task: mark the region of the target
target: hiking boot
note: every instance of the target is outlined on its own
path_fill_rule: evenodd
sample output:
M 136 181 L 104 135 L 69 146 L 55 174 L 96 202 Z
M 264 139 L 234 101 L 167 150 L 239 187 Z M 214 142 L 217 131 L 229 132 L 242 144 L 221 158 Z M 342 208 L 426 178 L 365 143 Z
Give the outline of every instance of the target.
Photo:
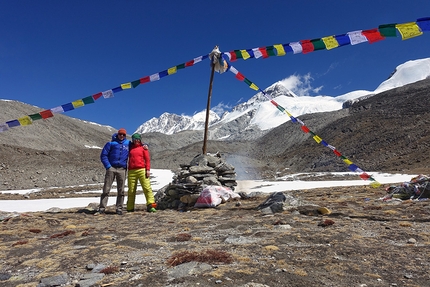
M 117 210 L 116 213 L 118 215 L 123 215 L 123 212 L 121 210 Z
M 147 207 L 147 211 L 150 212 L 156 212 L 157 204 L 158 203 L 151 203 L 153 204 L 148 204 Z
M 93 214 L 95 215 L 93 216 L 104 215 L 105 215 L 105 211 L 103 210 L 99 210 Z

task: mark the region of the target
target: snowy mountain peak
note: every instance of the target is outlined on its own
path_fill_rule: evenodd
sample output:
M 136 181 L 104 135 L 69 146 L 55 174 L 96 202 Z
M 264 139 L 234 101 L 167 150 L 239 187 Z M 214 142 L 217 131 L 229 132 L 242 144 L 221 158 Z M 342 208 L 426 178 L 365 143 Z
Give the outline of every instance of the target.
M 173 134 L 185 130 L 199 130 L 204 129 L 205 122 L 206 116 L 206 110 L 205 110 L 191 116 L 183 115 L 172 114 L 167 112 L 163 113 L 159 118 L 153 118 L 146 122 L 141 125 L 136 131 L 138 133 L 158 132 L 166 134 Z M 210 110 L 209 117 L 209 125 L 219 120 L 219 116 L 214 112 Z
M 426 58 L 407 62 L 398 66 L 388 79 L 379 85 L 375 91 L 357 90 L 336 97 L 328 96 L 298 96 L 287 88 L 289 81 L 297 81 L 301 77 L 293 76 L 277 82 L 265 89 L 264 93 L 260 92 L 251 97 L 248 101 L 239 104 L 223 114 L 221 118 L 213 111 L 210 112 L 211 139 L 240 138 L 240 134 L 249 131 L 256 135 L 280 125 L 290 120 L 288 116 L 274 107 L 268 98 L 273 99 L 295 117 L 310 113 L 335 111 L 347 107 L 363 98 L 372 96 L 378 93 L 428 78 L 430 74 L 430 58 Z M 170 134 L 185 130 L 200 130 L 204 129 L 206 111 L 205 110 L 190 116 L 164 113 L 158 118 L 153 118 L 140 126 L 137 131 L 141 133 L 152 132 L 158 132 Z

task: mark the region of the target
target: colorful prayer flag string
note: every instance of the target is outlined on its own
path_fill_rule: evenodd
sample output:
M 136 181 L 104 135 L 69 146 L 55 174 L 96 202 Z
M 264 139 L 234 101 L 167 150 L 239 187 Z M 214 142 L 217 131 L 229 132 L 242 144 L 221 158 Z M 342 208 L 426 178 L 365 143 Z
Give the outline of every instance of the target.
M 114 94 L 128 89 L 134 88 L 141 84 L 157 81 L 166 76 L 174 74 L 180 69 L 193 66 L 203 60 L 207 59 L 209 55 L 195 57 L 194 59 L 179 65 L 174 66 L 168 69 L 152 75 L 144 77 L 134 81 L 122 84 L 115 88 L 102 92 L 75 101 L 34 114 L 22 117 L 18 119 L 12 120 L 5 123 L 0 123 L 0 132 L 4 132 L 13 127 L 30 125 L 36 120 L 49 118 L 54 116 L 54 114 L 66 112 L 93 103 L 98 99 L 102 97 L 106 99 L 114 97 Z
M 424 31 L 430 31 L 430 17 L 416 19 L 416 22 L 412 22 L 397 24 L 383 24 L 376 28 L 365 30 L 358 30 L 349 32 L 345 34 L 333 35 L 310 40 L 303 40 L 286 44 L 275 44 L 271 46 L 260 47 L 251 49 L 234 50 L 229 52 L 222 53 L 223 58 L 231 62 L 241 59 L 246 60 L 252 58 L 267 58 L 273 56 L 283 56 L 289 53 L 297 54 L 301 53 L 306 54 L 319 50 L 329 50 L 348 45 L 354 45 L 366 42 L 373 43 L 383 40 L 387 37 L 397 37 L 397 31 L 401 36 L 403 41 L 405 40 L 422 35 Z
M 248 79 L 240 72 L 237 69 L 230 65 L 228 70 L 231 71 L 239 81 L 245 82 L 249 87 L 262 93 L 279 111 L 288 115 L 293 123 L 299 123 L 303 132 L 311 135 L 315 142 L 331 149 L 335 155 L 341 159 L 346 164 L 347 164 L 349 169 L 354 172 L 361 173 L 360 178 L 371 181 L 370 185 L 373 187 L 379 187 L 381 184 L 375 180 L 372 176 L 368 174 L 361 169 L 351 161 L 340 153 L 334 146 L 330 145 L 314 132 L 310 130 L 308 126 L 303 122 L 299 119 L 295 117 L 284 108 L 280 105 L 256 85 Z

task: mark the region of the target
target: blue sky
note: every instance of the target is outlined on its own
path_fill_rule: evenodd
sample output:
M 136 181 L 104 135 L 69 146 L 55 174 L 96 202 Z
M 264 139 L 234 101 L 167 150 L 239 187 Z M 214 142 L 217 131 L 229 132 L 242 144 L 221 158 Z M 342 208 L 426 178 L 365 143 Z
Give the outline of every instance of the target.
M 420 18 L 430 16 L 430 4 L 429 0 L 366 1 L 329 0 L 325 1 L 193 1 L 134 1 L 80 1 L 27 1 L 18 0 L 0 2 L 0 98 L 20 101 L 48 109 L 77 100 L 162 71 L 208 53 L 218 44 L 222 52 L 281 44 L 375 28 L 382 24 L 413 22 Z M 390 75 L 396 66 L 410 60 L 430 57 L 430 33 L 426 32 L 422 36 L 402 41 L 400 37 L 386 39 L 373 44 L 365 43 L 305 54 L 288 54 L 282 57 L 239 60 L 231 64 L 259 87 L 263 89 L 280 80 L 295 75 L 304 80 L 308 78 L 308 95 L 323 95 L 336 96 L 359 89 L 373 90 Z M 209 61 L 205 60 L 155 82 L 151 82 L 115 94 L 114 98 L 98 100 L 93 104 L 69 111 L 65 115 L 119 128 L 124 126 L 130 134 L 142 123 L 165 112 L 190 115 L 205 109 L 209 87 L 210 71 Z M 231 107 L 252 97 L 256 92 L 228 72 L 214 75 L 211 106 Z M 311 92 L 315 88 L 320 88 L 318 92 Z M 37 120 L 34 124 L 44 124 Z

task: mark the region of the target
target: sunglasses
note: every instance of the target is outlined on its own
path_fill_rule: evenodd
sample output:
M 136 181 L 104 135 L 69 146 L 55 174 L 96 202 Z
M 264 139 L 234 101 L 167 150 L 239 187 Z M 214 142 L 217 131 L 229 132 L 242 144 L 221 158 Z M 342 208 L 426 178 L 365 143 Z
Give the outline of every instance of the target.
M 126 136 L 126 134 L 120 133 L 117 135 L 122 136 Z

